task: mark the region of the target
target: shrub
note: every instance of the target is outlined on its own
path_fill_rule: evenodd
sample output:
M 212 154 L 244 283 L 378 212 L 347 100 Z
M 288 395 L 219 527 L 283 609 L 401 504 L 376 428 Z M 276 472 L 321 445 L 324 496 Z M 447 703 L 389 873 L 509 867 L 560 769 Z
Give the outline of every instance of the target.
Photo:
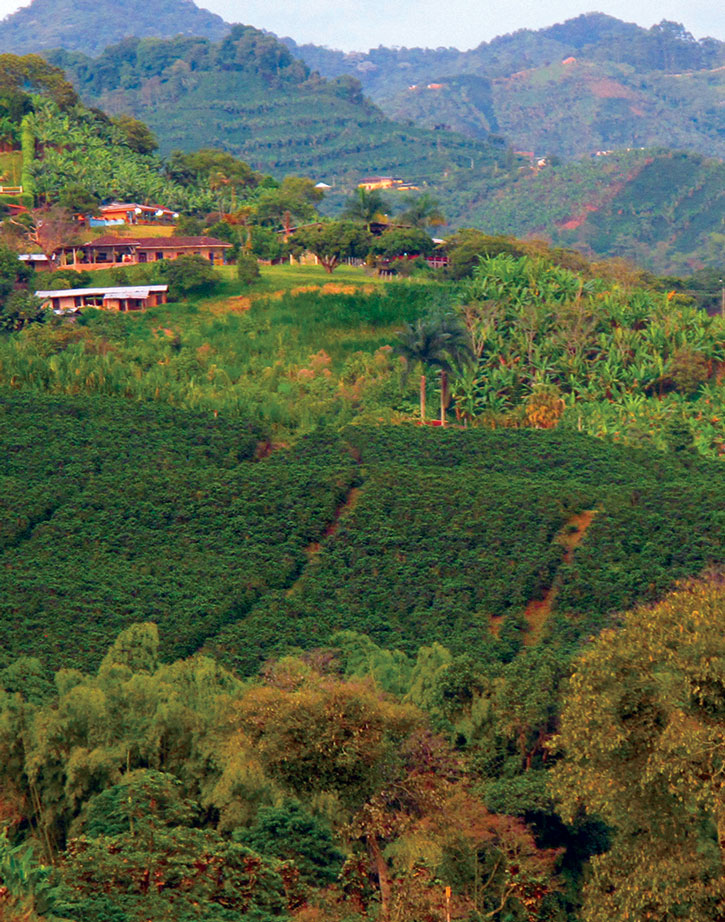
M 187 298 L 191 294 L 212 290 L 218 284 L 218 277 L 209 261 L 197 255 L 183 256 L 175 260 L 162 263 L 161 268 L 169 286 L 169 295 L 171 299 Z
M 242 282 L 246 284 L 251 284 L 260 277 L 260 270 L 256 258 L 252 255 L 247 253 L 243 253 L 239 255 L 237 262 L 237 278 Z

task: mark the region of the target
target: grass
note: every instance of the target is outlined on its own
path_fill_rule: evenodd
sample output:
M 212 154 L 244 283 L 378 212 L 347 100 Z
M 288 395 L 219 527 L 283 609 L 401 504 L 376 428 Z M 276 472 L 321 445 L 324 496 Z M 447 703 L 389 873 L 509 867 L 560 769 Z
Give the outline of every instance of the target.
M 221 281 L 208 292 L 131 315 L 87 309 L 78 325 L 50 324 L 30 334 L 0 344 L 0 384 L 52 394 L 94 394 L 148 400 L 254 420 L 269 437 L 285 439 L 313 430 L 319 422 L 341 426 L 361 414 L 376 417 L 394 414 L 407 388 L 400 361 L 391 353 L 397 330 L 423 313 L 442 296 L 436 284 L 407 281 L 384 282 L 355 267 L 345 267 L 331 276 L 318 266 L 263 266 L 261 277 L 249 286 L 236 279 L 234 266 L 217 270 Z M 112 269 L 93 272 L 93 285 L 117 284 Z M 126 276 L 130 285 L 147 281 L 141 267 L 131 267 Z
M 0 154 L 0 185 L 4 185 L 15 186 L 20 185 L 22 169 L 22 154 L 19 150 Z

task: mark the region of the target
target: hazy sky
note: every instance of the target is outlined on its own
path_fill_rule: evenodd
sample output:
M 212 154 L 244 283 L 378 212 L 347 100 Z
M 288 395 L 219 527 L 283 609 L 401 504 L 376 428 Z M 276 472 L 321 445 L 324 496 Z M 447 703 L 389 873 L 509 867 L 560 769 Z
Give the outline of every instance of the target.
M 451 46 L 466 49 L 499 35 L 521 28 L 541 28 L 594 9 L 646 27 L 665 19 L 681 22 L 698 38 L 709 35 L 725 41 L 725 2 L 721 0 L 625 0 L 593 0 L 593 7 L 588 0 L 550 0 L 546 4 L 529 0 L 490 0 L 486 3 L 469 0 L 196 0 L 197 4 L 218 13 L 230 22 L 241 22 L 272 31 L 282 36 L 290 36 L 300 43 L 309 41 L 346 50 L 366 50 L 379 44 L 434 47 Z M 20 5 L 16 0 L 0 0 L 0 17 L 12 12 Z

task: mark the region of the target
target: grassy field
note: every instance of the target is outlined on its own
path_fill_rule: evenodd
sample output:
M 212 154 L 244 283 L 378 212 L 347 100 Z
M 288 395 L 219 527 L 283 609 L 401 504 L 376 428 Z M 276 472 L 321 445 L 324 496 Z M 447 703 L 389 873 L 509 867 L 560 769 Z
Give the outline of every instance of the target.
M 234 267 L 225 267 L 214 290 L 137 314 L 118 314 L 87 309 L 78 324 L 51 323 L 33 333 L 0 342 L 0 384 L 41 393 L 115 396 L 138 401 L 157 400 L 172 406 L 249 418 L 275 439 L 312 430 L 321 422 L 343 425 L 359 414 L 394 415 L 405 391 L 402 366 L 391 347 L 401 326 L 423 314 L 445 294 L 439 285 L 409 281 L 384 283 L 359 268 L 345 266 L 331 276 L 320 267 L 278 266 L 262 268 L 262 277 L 250 286 L 237 281 Z M 93 272 L 94 285 L 120 284 L 116 270 Z M 123 277 L 130 284 L 149 280 L 137 266 Z
M 20 180 L 22 169 L 22 153 L 17 151 L 6 153 L 0 153 L 0 185 L 5 185 L 16 186 L 20 184 Z

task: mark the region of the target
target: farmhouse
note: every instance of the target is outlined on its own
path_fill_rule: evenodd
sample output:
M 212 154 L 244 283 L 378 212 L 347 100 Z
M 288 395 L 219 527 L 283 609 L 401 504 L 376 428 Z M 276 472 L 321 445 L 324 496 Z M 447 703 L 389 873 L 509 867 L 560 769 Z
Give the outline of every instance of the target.
M 143 205 L 136 203 L 123 203 L 116 202 L 100 207 L 98 216 L 90 217 L 90 226 L 126 225 L 149 224 L 173 224 L 179 217 L 178 213 L 162 206 L 154 205 Z
M 167 302 L 168 285 L 149 285 L 142 286 L 108 287 L 48 290 L 40 290 L 35 292 L 36 297 L 40 298 L 56 313 L 61 314 L 74 312 L 84 307 L 91 307 L 125 312 L 142 310 Z
M 225 241 L 210 237 L 167 237 L 129 238 L 105 236 L 83 245 L 64 248 L 64 266 L 79 269 L 95 269 L 106 268 L 112 265 L 135 265 L 167 259 L 173 260 L 185 255 L 200 255 L 215 265 L 223 264 L 225 252 L 233 246 Z
M 30 266 L 37 271 L 48 271 L 52 270 L 52 264 L 50 259 L 45 254 L 39 253 L 33 253 L 29 254 L 19 254 L 18 259 L 25 264 Z

